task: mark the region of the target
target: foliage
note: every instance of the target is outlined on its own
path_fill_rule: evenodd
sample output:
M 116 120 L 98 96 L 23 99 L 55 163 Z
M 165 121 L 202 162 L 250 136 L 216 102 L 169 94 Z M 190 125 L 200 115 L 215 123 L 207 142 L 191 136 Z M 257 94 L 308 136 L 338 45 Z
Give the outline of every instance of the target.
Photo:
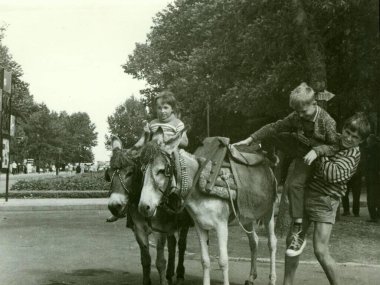
M 73 190 L 77 191 L 84 190 L 106 190 L 110 188 L 109 182 L 104 181 L 104 172 L 97 172 L 95 173 L 86 173 L 68 177 L 59 177 L 47 179 L 25 180 L 20 180 L 11 186 L 11 190 L 24 190 L 36 191 L 43 190 L 66 190 L 68 191 Z
M 276 119 L 283 116 L 290 111 L 288 105 L 288 95 L 292 89 L 300 83 L 313 81 L 316 68 L 318 68 L 323 86 L 336 95 L 331 107 L 332 114 L 338 121 L 358 109 L 375 109 L 377 91 L 379 87 L 380 58 L 378 37 L 376 31 L 377 26 L 376 1 L 351 0 L 335 1 L 280 1 L 214 0 L 207 1 L 187 0 L 177 0 L 156 16 L 151 30 L 145 43 L 137 43 L 133 53 L 123 66 L 125 72 L 139 79 L 146 79 L 149 87 L 141 92 L 150 104 L 152 96 L 162 89 L 169 88 L 175 93 L 182 105 L 182 114 L 185 122 L 191 126 L 190 139 L 205 137 L 207 101 L 211 104 L 210 116 L 212 135 L 222 135 L 234 138 L 245 137 L 258 127 L 251 122 L 258 118 Z M 305 43 L 304 30 L 309 33 L 314 42 Z M 302 11 L 292 3 L 301 3 Z M 315 63 L 309 52 L 315 53 Z
M 108 122 L 110 133 L 119 137 L 123 143 L 124 147 L 128 148 L 134 145 L 140 137 L 142 133 L 143 127 L 143 122 L 148 119 L 148 115 L 144 103 L 138 100 L 133 96 L 126 100 L 123 104 L 117 107 L 113 115 L 109 116 L 107 120 Z M 106 136 L 106 145 L 109 149 L 110 145 L 110 136 Z
M 67 162 L 92 162 L 94 158 L 91 148 L 97 145 L 97 132 L 95 132 L 96 127 L 91 121 L 87 113 L 79 112 L 68 115 L 64 112 L 62 112 L 59 117 L 59 120 L 63 122 L 64 129 L 66 130 L 66 134 L 61 135 L 61 139 L 63 142 L 63 148 L 64 160 Z

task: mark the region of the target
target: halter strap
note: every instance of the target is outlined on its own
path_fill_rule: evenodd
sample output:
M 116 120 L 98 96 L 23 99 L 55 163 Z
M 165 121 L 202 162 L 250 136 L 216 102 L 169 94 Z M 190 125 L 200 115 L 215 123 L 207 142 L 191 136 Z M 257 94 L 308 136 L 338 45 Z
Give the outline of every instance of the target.
M 127 194 L 129 195 L 130 193 L 126 186 L 125 185 L 120 175 L 120 171 L 121 170 L 117 169 L 113 172 L 111 179 L 110 188 L 108 195 L 110 197 L 112 193 L 112 185 L 115 175 L 117 174 L 118 177 L 121 184 L 123 188 L 126 193 Z

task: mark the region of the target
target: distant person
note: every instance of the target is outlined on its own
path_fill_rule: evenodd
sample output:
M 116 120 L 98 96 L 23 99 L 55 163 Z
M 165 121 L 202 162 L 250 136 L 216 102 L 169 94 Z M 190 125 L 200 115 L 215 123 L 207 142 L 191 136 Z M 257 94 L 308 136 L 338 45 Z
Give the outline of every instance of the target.
M 81 167 L 82 166 L 78 165 L 76 167 L 76 173 L 79 174 L 81 173 Z
M 317 259 L 321 265 L 330 283 L 334 285 L 340 284 L 335 261 L 331 256 L 329 250 L 329 242 L 339 203 L 339 199 L 344 196 L 347 188 L 347 183 L 356 171 L 360 160 L 360 155 L 359 144 L 363 142 L 367 137 L 370 131 L 370 125 L 367 119 L 362 113 L 358 113 L 348 119 L 344 124 L 340 140 L 340 151 L 334 155 L 329 157 L 321 157 L 316 162 L 312 177 L 306 188 L 305 211 L 303 222 L 303 227 L 301 239 L 306 241 L 306 233 L 312 222 L 314 225 L 313 242 L 314 252 Z M 285 260 L 285 268 L 284 285 L 292 285 L 294 280 L 295 274 L 299 261 L 299 255 L 291 257 L 289 255 Z
M 359 217 L 360 215 L 360 199 L 362 184 L 362 167 L 363 163 L 361 159 L 357 171 L 352 177 L 347 184 L 347 189 L 346 193 L 342 198 L 343 214 L 341 215 L 345 216 L 349 216 L 351 215 L 350 211 L 350 207 L 349 194 L 351 191 L 352 195 L 352 212 L 355 217 Z
M 14 176 L 17 172 L 17 164 L 14 160 L 12 163 L 12 173 Z
M 371 134 L 367 140 L 367 143 L 365 149 L 365 154 L 364 170 L 366 182 L 367 196 L 367 206 L 369 211 L 370 219 L 367 221 L 377 223 L 380 219 L 380 156 L 380 139 L 373 134 Z

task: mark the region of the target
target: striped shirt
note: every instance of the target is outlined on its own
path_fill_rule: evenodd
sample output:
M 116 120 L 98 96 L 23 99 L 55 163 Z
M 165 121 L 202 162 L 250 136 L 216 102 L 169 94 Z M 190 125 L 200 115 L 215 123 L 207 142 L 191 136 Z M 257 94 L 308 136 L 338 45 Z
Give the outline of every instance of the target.
M 180 132 L 185 129 L 184 123 L 180 120 L 174 116 L 172 116 L 170 120 L 167 122 L 162 122 L 157 119 L 154 120 L 149 123 L 149 128 L 151 132 L 153 134 L 161 127 L 163 131 L 164 135 L 164 139 L 167 140 L 172 137 L 176 135 Z
M 315 191 L 337 198 L 343 197 L 347 189 L 347 183 L 356 171 L 360 160 L 360 152 L 359 147 L 353 147 L 355 148 L 345 149 L 340 151 L 334 155 L 329 157 L 320 157 L 316 162 L 316 167 L 315 172 L 308 186 L 311 191 Z

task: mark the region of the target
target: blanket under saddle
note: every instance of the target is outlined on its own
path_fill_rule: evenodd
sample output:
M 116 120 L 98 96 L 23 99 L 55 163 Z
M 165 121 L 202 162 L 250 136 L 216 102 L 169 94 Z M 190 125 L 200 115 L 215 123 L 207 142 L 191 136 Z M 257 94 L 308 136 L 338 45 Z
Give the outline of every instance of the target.
M 211 162 L 206 172 L 209 172 L 204 189 L 207 194 L 218 196 L 225 199 L 229 199 L 229 195 L 225 181 L 221 177 L 227 178 L 234 197 L 237 196 L 237 205 L 240 215 L 248 219 L 260 219 L 272 206 L 276 196 L 275 178 L 271 169 L 265 162 L 265 158 L 263 154 L 255 151 L 251 151 L 245 147 L 235 147 L 229 144 L 229 139 L 221 137 L 212 137 L 204 139 L 202 147 L 198 148 L 194 155 L 203 157 L 207 159 Z

